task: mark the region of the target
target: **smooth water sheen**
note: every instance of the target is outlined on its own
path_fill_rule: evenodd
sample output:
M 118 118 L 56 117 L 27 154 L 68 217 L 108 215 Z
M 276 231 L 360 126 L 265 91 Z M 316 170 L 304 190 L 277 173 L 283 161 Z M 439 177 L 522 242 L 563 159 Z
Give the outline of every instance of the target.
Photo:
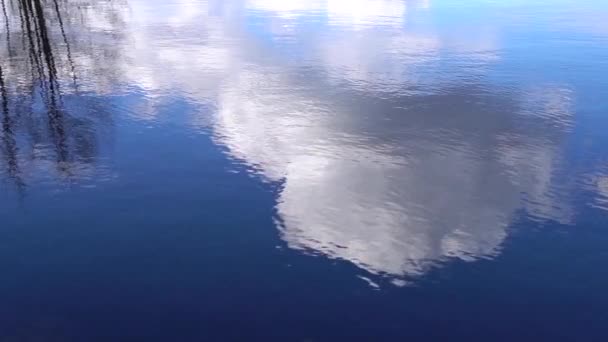
M 80 0 L 4 0 L 0 41 L 1 138 L 0 153 L 0 341 L 607 341 L 608 333 L 608 2 L 597 0 Z

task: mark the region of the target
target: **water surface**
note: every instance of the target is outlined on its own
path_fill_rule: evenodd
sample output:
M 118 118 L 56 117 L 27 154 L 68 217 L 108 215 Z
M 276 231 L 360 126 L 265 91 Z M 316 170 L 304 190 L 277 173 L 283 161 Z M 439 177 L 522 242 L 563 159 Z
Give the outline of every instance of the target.
M 1 122 L 0 171 L 0 341 L 158 341 L 243 340 L 334 341 L 338 340 L 563 341 L 603 341 L 608 335 L 608 253 L 608 66 L 608 3 L 595 0 L 518 1 L 392 0 L 138 0 L 72 1 L 4 0 L 0 57 Z

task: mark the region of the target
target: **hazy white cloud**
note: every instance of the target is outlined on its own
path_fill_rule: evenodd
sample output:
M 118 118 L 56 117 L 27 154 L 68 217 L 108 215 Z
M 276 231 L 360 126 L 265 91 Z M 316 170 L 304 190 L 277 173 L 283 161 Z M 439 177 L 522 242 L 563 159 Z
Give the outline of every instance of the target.
M 249 0 L 247 3 L 247 9 L 253 10 L 273 12 L 274 14 L 284 18 L 288 18 L 321 10 L 323 9 L 323 0 L 292 0 L 288 1 L 280 0 Z
M 379 1 L 373 0 L 327 0 L 326 6 L 327 14 L 332 24 L 336 24 L 357 27 L 368 25 L 380 26 L 384 25 L 399 26 L 403 24 L 407 1 L 397 0 L 383 0 Z
M 608 210 L 608 176 L 602 176 L 597 179 L 597 201 L 600 206 L 605 209 Z
M 321 253 L 329 257 L 347 260 L 370 272 L 398 276 L 419 274 L 435 263 L 452 256 L 466 261 L 496 255 L 507 234 L 506 229 L 522 205 L 541 219 L 569 220 L 568 209 L 552 194 L 554 170 L 558 153 L 552 140 L 537 139 L 511 132 L 487 128 L 486 137 L 505 135 L 513 137 L 516 141 L 503 141 L 492 147 L 475 141 L 475 132 L 464 132 L 458 148 L 441 139 L 419 140 L 414 136 L 403 135 L 402 140 L 389 144 L 375 144 L 363 141 L 369 137 L 364 128 L 357 136 L 342 130 L 360 120 L 362 113 L 351 107 L 342 107 L 309 98 L 294 90 L 280 73 L 272 74 L 240 73 L 220 97 L 217 118 L 214 128 L 217 140 L 228 147 L 231 155 L 248 163 L 269 180 L 283 183 L 277 207 L 281 223 L 281 236 L 291 248 Z M 422 117 L 412 117 L 419 129 L 451 129 L 447 123 L 445 127 L 435 127 L 438 122 L 426 123 Z M 529 203 L 522 204 L 521 192 L 529 193 Z M 441 99 L 435 99 L 439 109 Z
M 455 49 L 456 53 L 496 51 L 499 40 L 491 36 L 483 36 L 470 45 L 431 31 L 421 35 L 394 28 L 403 25 L 407 2 L 398 1 L 287 1 L 253 0 L 245 3 L 248 10 L 273 12 L 272 16 L 284 19 L 312 11 L 322 11 L 330 20 L 329 32 L 315 38 L 306 55 L 323 69 L 327 84 L 295 85 L 290 76 L 298 71 L 278 54 L 266 48 L 263 59 L 254 58 L 255 38 L 202 11 L 195 21 L 190 15 L 174 16 L 170 25 L 177 30 L 204 32 L 204 43 L 155 39 L 156 46 L 149 45 L 151 31 L 138 29 L 133 32 L 134 48 L 130 56 L 146 69 L 146 60 L 151 61 L 148 70 L 134 70 L 127 76 L 143 87 L 170 88 L 197 99 L 207 98 L 217 109 L 212 118 L 194 117 L 193 125 L 211 125 L 216 141 L 225 146 L 232 157 L 243 161 L 269 181 L 281 181 L 283 186 L 277 200 L 281 236 L 290 247 L 349 261 L 370 272 L 398 277 L 421 274 L 429 267 L 450 257 L 468 261 L 496 255 L 507 234 L 507 228 L 522 207 L 540 218 L 569 222 L 572 213 L 563 199 L 555 195 L 555 170 L 559 165 L 559 151 L 556 142 L 571 116 L 572 94 L 559 87 L 541 93 L 533 104 L 525 96 L 506 100 L 521 104 L 520 119 L 548 129 L 535 136 L 517 129 L 517 125 L 469 127 L 467 123 L 457 126 L 451 118 L 431 120 L 433 116 L 451 109 L 454 102 L 472 112 L 458 122 L 488 122 L 487 117 L 496 114 L 484 107 L 473 90 L 444 89 L 431 100 L 424 111 L 408 110 L 408 121 L 394 124 L 403 129 L 389 141 L 365 119 L 376 114 L 379 125 L 383 110 L 394 110 L 381 102 L 375 107 L 378 113 L 366 113 L 355 104 L 342 105 L 321 93 L 328 84 L 347 83 L 342 90 L 355 100 L 361 93 L 368 96 L 431 80 L 422 80 L 420 75 L 440 61 L 445 49 Z M 382 23 L 387 31 L 365 30 L 365 24 L 374 21 Z M 475 63 L 491 63 L 495 60 L 482 53 Z M 294 40 L 302 39 L 296 30 L 290 30 Z M 454 133 L 459 137 L 452 142 L 445 132 Z M 356 32 L 332 35 L 352 28 L 357 28 Z M 435 74 L 438 83 L 445 78 Z

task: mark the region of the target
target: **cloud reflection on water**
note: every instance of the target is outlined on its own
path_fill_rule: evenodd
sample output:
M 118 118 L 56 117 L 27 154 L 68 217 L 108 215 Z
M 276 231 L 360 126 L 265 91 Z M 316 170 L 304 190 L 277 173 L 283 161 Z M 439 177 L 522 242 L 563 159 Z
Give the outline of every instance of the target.
M 365 41 L 366 32 L 325 42 L 325 36 L 316 41 L 333 51 L 319 59 L 330 78 L 329 83 L 293 83 L 289 73 L 308 72 L 272 66 L 260 73 L 250 68 L 238 72 L 223 85 L 225 91 L 219 95 L 217 120 L 213 126 L 219 142 L 227 146 L 234 157 L 251 165 L 271 181 L 281 181 L 283 185 L 277 207 L 282 237 L 291 248 L 321 253 L 329 257 L 347 260 L 370 272 L 398 276 L 419 274 L 437 262 L 452 256 L 467 261 L 495 255 L 507 235 L 507 228 L 523 204 L 532 216 L 568 223 L 571 210 L 553 190 L 553 173 L 561 155 L 557 147 L 565 135 L 558 123 L 572 119 L 567 97 L 559 97 L 561 89 L 549 90 L 533 112 L 547 117 L 525 118 L 525 95 L 513 93 L 490 94 L 503 91 L 491 85 L 474 80 L 455 87 L 451 81 L 435 85 L 431 94 L 394 94 L 409 84 L 428 59 L 441 59 L 450 64 L 438 37 L 423 38 L 374 30 Z M 392 5 L 405 2 L 375 2 L 377 11 L 369 11 L 365 20 L 353 15 L 354 21 L 344 19 L 352 8 L 335 2 L 326 12 L 335 31 L 340 32 L 340 25 L 358 25 L 382 18 L 381 23 L 402 24 L 401 12 Z M 545 126 L 545 120 L 556 120 L 552 130 L 534 136 L 531 131 Z M 341 79 L 350 82 L 337 92 L 330 89 L 330 82 Z M 389 99 L 376 98 L 377 91 L 389 93 Z M 465 76 L 457 70 L 449 70 L 456 79 Z M 337 93 L 338 98 L 329 98 L 326 93 Z M 295 78 L 306 78 L 311 76 L 299 74 Z M 341 104 L 340 95 L 349 102 Z
M 419 275 L 436 263 L 452 258 L 469 261 L 496 255 L 508 234 L 508 228 L 522 208 L 539 220 L 571 221 L 572 209 L 563 193 L 555 190 L 555 171 L 562 161 L 560 147 L 573 119 L 571 102 L 575 94 L 559 86 L 543 86 L 536 96 L 531 90 L 517 91 L 482 80 L 490 66 L 500 61 L 497 37 L 482 35 L 474 39 L 438 31 L 412 32 L 403 28 L 408 4 L 420 11 L 428 10 L 430 2 L 382 1 L 357 1 L 358 7 L 343 1 L 290 2 L 265 0 L 253 0 L 245 3 L 246 13 L 234 8 L 223 16 L 246 16 L 234 21 L 211 15 L 210 7 L 194 13 L 208 13 L 197 17 L 173 8 L 184 17 L 171 16 L 171 27 L 178 32 L 205 31 L 206 41 L 174 44 L 170 39 L 159 41 L 153 50 L 137 50 L 163 62 L 163 72 L 152 66 L 147 73 L 152 79 L 143 82 L 133 73 L 134 82 L 162 87 L 177 87 L 188 96 L 214 103 L 217 111 L 210 119 L 192 118 L 195 124 L 211 125 L 217 142 L 227 147 L 230 156 L 247 164 L 266 180 L 283 184 L 277 199 L 278 226 L 282 237 L 290 248 L 350 261 L 368 272 L 396 277 Z M 300 16 L 313 16 L 323 28 L 318 31 L 276 28 L 275 20 L 291 21 Z M 235 25 L 248 21 L 247 15 L 261 19 L 250 33 Z M 259 30 L 282 40 L 273 40 L 272 47 L 264 46 Z M 304 50 L 289 50 L 296 44 Z M 159 25 L 147 23 L 147 30 Z M 145 34 L 136 39 L 147 41 Z
M 434 9 L 430 1 L 362 0 L 275 1 L 271 0 L 229 1 L 212 0 L 159 3 L 132 0 L 117 17 L 129 18 L 119 30 L 122 39 L 115 46 L 109 77 L 97 64 L 96 54 L 74 53 L 79 69 L 90 70 L 81 83 L 92 92 L 110 92 L 110 85 L 137 86 L 154 105 L 171 93 L 216 110 L 210 115 L 207 110 L 189 118 L 191 126 L 206 133 L 211 129 L 215 141 L 226 148 L 230 157 L 245 163 L 264 180 L 283 184 L 277 199 L 277 225 L 282 238 L 290 248 L 349 261 L 369 272 L 397 278 L 422 274 L 430 267 L 451 257 L 467 261 L 496 256 L 508 235 L 510 226 L 522 210 L 534 219 L 571 223 L 575 215 L 567 190 L 559 185 L 558 172 L 564 163 L 562 145 L 574 127 L 575 88 L 560 82 L 538 82 L 537 87 L 504 85 L 492 78 L 492 69 L 503 60 L 500 31 L 452 30 L 452 26 L 409 28 L 409 14 L 423 15 Z M 90 21 L 92 30 L 106 42 L 112 23 L 107 16 Z M 152 109 L 130 113 L 140 120 L 155 122 L 157 113 Z M 597 181 L 598 192 L 606 194 L 604 181 Z
M 552 191 L 552 177 L 560 152 L 553 146 L 563 137 L 533 137 L 510 126 L 512 103 L 505 103 L 506 110 L 494 105 L 471 106 L 466 103 L 513 101 L 505 98 L 484 98 L 471 88 L 449 90 L 446 94 L 400 100 L 401 104 L 418 101 L 423 106 L 409 110 L 396 110 L 378 101 L 372 108 L 373 114 L 361 108 L 357 102 L 345 107 L 336 106 L 329 98 L 322 101 L 299 96 L 277 75 L 242 75 L 219 100 L 220 108 L 214 128 L 219 141 L 227 146 L 234 157 L 250 164 L 271 181 L 281 181 L 283 185 L 278 201 L 281 234 L 291 248 L 320 252 L 329 256 L 348 260 L 373 273 L 383 273 L 396 276 L 418 274 L 437 261 L 452 257 L 468 260 L 496 255 L 507 234 L 506 229 L 522 205 L 522 193 L 526 193 L 530 214 L 567 223 L 569 210 Z M 371 122 L 389 120 L 383 127 L 365 126 Z M 458 119 L 450 120 L 449 115 L 458 115 Z

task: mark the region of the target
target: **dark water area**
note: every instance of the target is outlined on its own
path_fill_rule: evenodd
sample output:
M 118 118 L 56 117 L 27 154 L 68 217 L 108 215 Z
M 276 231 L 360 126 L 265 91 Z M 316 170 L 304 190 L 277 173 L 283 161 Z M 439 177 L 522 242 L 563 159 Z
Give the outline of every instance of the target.
M 0 341 L 608 341 L 608 2 L 596 0 L 519 1 L 389 0 L 2 0 L 0 42 Z

